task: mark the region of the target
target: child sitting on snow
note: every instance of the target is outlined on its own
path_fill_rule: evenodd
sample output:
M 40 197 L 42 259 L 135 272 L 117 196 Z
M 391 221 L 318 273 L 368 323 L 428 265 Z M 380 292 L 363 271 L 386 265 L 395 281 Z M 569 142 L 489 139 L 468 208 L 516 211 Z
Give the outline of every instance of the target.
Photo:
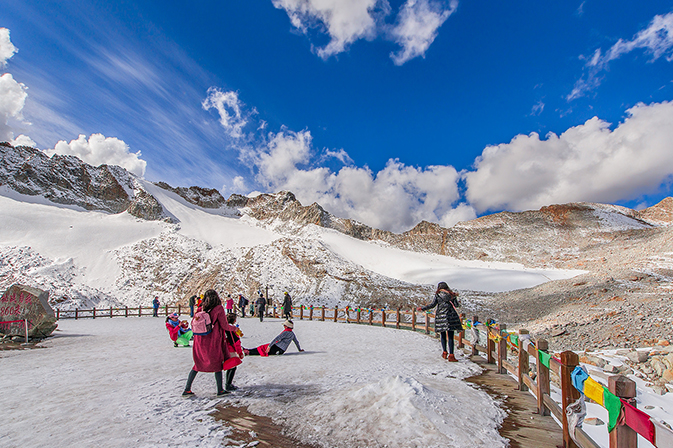
M 257 355 L 265 357 L 271 355 L 281 355 L 286 351 L 291 342 L 294 342 L 297 348 L 301 352 L 305 351 L 300 346 L 298 341 L 293 331 L 293 322 L 289 319 L 284 322 L 284 329 L 271 343 L 262 345 L 256 348 L 250 349 L 243 349 L 246 355 Z
M 193 338 L 193 334 L 189 326 L 189 324 L 186 320 L 180 321 L 178 313 L 173 313 L 166 318 L 166 327 L 169 332 L 170 339 L 174 342 L 174 347 L 182 346 L 189 347 L 189 341 Z

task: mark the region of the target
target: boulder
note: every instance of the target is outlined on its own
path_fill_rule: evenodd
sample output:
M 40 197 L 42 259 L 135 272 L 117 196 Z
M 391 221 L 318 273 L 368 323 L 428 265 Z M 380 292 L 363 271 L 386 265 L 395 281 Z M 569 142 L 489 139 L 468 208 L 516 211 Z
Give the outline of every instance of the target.
M 49 336 L 57 327 L 55 315 L 47 300 L 48 298 L 48 292 L 39 289 L 17 284 L 16 284 L 7 289 L 0 300 L 0 333 L 15 335 L 25 335 L 25 328 L 23 323 L 1 324 L 5 322 L 28 319 L 29 337 L 42 338 Z
M 632 351 L 627 353 L 626 356 L 629 360 L 635 363 L 641 363 L 647 361 L 647 360 L 649 356 L 649 351 L 645 350 L 635 350 L 637 351 Z

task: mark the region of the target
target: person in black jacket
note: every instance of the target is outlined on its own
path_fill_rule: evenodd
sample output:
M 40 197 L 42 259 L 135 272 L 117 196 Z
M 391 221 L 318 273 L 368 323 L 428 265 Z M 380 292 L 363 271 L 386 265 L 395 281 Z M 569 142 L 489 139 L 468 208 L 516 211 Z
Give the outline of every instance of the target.
M 259 316 L 260 322 L 263 322 L 263 318 L 265 313 L 266 301 L 266 300 L 261 292 L 260 291 L 259 297 L 256 302 L 256 312 L 257 312 Z
M 284 300 L 282 306 L 283 313 L 283 317 L 289 320 L 293 319 L 292 318 L 292 299 L 289 293 L 288 292 L 284 292 Z
M 433 302 L 426 306 L 417 308 L 418 311 L 425 311 L 437 307 L 435 315 L 435 332 L 440 335 L 440 340 L 443 351 L 442 357 L 451 362 L 456 362 L 457 360 L 454 355 L 454 331 L 462 331 L 462 325 L 459 314 L 456 309 L 460 305 L 457 298 L 458 294 L 450 289 L 446 282 L 440 282 L 434 296 Z M 448 342 L 448 353 L 447 350 L 447 340 Z
M 238 306 L 241 312 L 241 317 L 244 318 L 246 317 L 245 314 L 246 307 L 248 306 L 249 302 L 247 298 L 246 298 L 241 294 L 239 294 L 239 297 Z
M 190 309 L 190 317 L 194 317 L 194 309 L 196 302 L 197 297 L 196 295 L 192 295 L 189 299 L 189 302 L 188 302 Z

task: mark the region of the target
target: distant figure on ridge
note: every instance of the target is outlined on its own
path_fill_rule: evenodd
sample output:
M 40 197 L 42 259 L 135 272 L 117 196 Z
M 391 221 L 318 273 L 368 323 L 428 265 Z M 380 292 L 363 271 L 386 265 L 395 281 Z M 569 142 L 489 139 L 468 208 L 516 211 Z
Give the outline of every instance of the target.
M 262 345 L 252 349 L 242 349 L 246 355 L 256 355 L 264 357 L 272 355 L 281 355 L 286 351 L 290 344 L 290 342 L 294 342 L 299 352 L 303 352 L 298 341 L 293 331 L 293 322 L 287 319 L 284 323 L 284 329 L 271 343 Z
M 282 307 L 283 311 L 283 317 L 288 320 L 292 319 L 292 298 L 288 292 L 284 292 L 284 299 Z
M 435 293 L 434 298 L 432 303 L 423 307 L 417 307 L 418 311 L 425 311 L 437 307 L 435 318 L 435 332 L 440 335 L 440 340 L 443 351 L 442 357 L 451 362 L 456 362 L 457 360 L 454 355 L 454 331 L 462 331 L 462 324 L 456 308 L 460 306 L 459 302 L 457 298 L 458 294 L 450 289 L 446 282 L 440 282 Z M 447 352 L 447 339 L 449 352 Z

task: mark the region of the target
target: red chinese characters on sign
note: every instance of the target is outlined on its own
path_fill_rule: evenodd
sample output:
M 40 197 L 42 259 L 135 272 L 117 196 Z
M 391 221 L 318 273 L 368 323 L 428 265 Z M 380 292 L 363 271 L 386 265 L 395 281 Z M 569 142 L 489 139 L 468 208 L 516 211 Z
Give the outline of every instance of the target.
M 0 318 L 11 316 L 19 316 L 22 311 L 26 312 L 26 308 L 32 304 L 32 295 L 22 292 L 18 294 L 15 293 L 8 296 L 3 303 L 0 303 Z

